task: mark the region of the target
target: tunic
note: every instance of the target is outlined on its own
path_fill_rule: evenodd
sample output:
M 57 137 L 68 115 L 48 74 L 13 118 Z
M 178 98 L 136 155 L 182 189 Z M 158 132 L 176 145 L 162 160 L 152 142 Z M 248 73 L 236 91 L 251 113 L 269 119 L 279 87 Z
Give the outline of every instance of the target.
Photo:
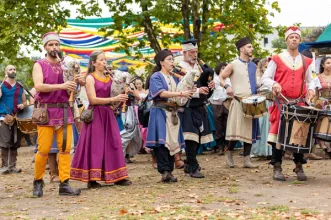
M 231 141 L 240 141 L 248 143 L 254 143 L 260 139 L 260 135 L 258 119 L 253 119 L 244 117 L 242 107 L 240 102 L 235 99 L 234 98 L 231 102 L 229 109 L 228 120 L 226 132 L 226 140 Z M 236 59 L 230 63 L 233 65 L 233 73 L 229 76 L 235 96 L 240 97 L 247 97 L 256 94 L 256 65 L 250 61 L 246 62 L 240 59 Z

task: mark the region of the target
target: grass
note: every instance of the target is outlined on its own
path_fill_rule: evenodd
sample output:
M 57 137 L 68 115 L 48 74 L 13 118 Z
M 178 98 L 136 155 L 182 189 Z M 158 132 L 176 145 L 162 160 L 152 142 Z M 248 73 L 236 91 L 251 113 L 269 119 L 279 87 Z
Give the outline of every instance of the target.
M 228 188 L 228 192 L 231 194 L 238 193 L 239 192 L 239 188 L 236 186 L 232 186 Z
M 310 214 L 314 215 L 318 215 L 319 213 L 319 211 L 307 209 L 304 209 L 300 211 L 301 214 L 306 215 Z
M 253 195 L 256 197 L 263 197 L 264 195 L 260 193 L 256 194 Z
M 296 181 L 291 182 L 291 184 L 296 185 L 304 185 L 307 183 L 303 181 L 294 180 Z
M 285 212 L 289 212 L 289 207 L 284 205 L 273 205 L 275 206 L 264 207 L 268 210 L 273 211 Z

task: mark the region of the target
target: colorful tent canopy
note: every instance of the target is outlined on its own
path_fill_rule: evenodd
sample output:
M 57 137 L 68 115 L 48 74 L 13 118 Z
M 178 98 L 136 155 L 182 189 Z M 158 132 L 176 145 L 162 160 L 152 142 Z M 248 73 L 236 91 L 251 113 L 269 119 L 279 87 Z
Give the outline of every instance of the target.
M 143 60 L 146 58 L 153 58 L 155 54 L 153 49 L 149 46 L 148 42 L 144 48 L 137 48 L 139 41 L 142 40 L 145 35 L 144 30 L 133 31 L 132 27 L 127 28 L 128 33 L 127 38 L 138 38 L 131 46 L 130 44 L 131 56 L 127 56 L 125 52 L 119 50 L 120 46 L 119 40 L 116 38 L 117 34 L 116 32 L 111 36 L 105 37 L 103 32 L 97 30 L 102 27 L 107 27 L 114 23 L 112 18 L 91 18 L 89 19 L 82 20 L 76 19 L 67 19 L 68 26 L 60 32 L 61 48 L 63 52 L 68 55 L 81 60 L 81 65 L 83 68 L 83 72 L 87 64 L 90 53 L 96 50 L 102 50 L 106 52 L 106 59 L 110 61 L 115 67 L 119 67 L 121 65 L 126 65 L 129 67 L 134 69 L 141 68 L 147 65 Z M 173 38 L 177 35 L 182 34 L 182 31 L 178 28 L 171 24 L 159 24 L 162 32 L 170 34 Z M 176 54 L 180 54 L 181 49 L 181 45 L 177 43 L 174 43 L 169 46 L 170 50 Z M 219 22 L 215 22 L 213 30 L 219 31 L 225 26 Z M 142 53 L 143 58 L 139 59 L 135 59 L 137 52 Z M 151 18 L 153 22 L 158 22 L 155 18 Z

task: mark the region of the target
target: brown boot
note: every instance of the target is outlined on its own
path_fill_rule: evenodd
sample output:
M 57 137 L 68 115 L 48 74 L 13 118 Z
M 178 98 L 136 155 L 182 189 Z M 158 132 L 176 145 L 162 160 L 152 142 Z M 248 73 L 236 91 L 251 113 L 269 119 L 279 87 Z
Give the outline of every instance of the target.
M 302 165 L 303 164 L 299 162 L 297 163 L 296 164 L 296 168 L 292 170 L 294 171 L 292 172 L 295 172 L 297 176 L 297 180 L 301 181 L 305 181 L 307 180 L 307 176 L 305 175 Z
M 9 171 L 13 173 L 20 173 L 22 170 L 20 168 L 16 168 L 17 156 L 18 155 L 17 148 L 12 148 L 11 150 L 10 148 L 8 152 L 10 157 Z
M 286 181 L 286 179 L 284 175 L 282 173 L 281 163 L 279 162 L 276 163 L 272 166 L 274 166 L 273 175 L 273 179 L 279 181 Z
M 156 156 L 152 154 L 152 165 L 154 169 L 157 169 L 157 161 Z
M 309 153 L 311 154 L 306 154 L 305 157 L 306 159 L 315 160 L 320 160 L 324 158 L 317 155 L 314 153 Z
M 183 161 L 181 159 L 181 155 L 182 154 L 178 153 L 174 155 L 175 161 L 175 167 L 176 169 L 180 169 L 184 168 L 184 164 L 185 165 Z
M 6 148 L 1 148 L 1 160 L 2 162 L 0 170 L 0 174 L 6 174 L 10 173 L 8 163 L 8 149 Z

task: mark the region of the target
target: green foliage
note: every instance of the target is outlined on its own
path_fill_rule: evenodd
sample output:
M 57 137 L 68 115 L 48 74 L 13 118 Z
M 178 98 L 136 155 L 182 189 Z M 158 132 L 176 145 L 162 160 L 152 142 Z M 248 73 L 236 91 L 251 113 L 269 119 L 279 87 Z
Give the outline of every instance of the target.
M 284 39 L 284 38 L 278 38 L 272 41 L 272 47 L 277 49 L 279 50 L 288 48 L 287 47 L 286 43 Z

